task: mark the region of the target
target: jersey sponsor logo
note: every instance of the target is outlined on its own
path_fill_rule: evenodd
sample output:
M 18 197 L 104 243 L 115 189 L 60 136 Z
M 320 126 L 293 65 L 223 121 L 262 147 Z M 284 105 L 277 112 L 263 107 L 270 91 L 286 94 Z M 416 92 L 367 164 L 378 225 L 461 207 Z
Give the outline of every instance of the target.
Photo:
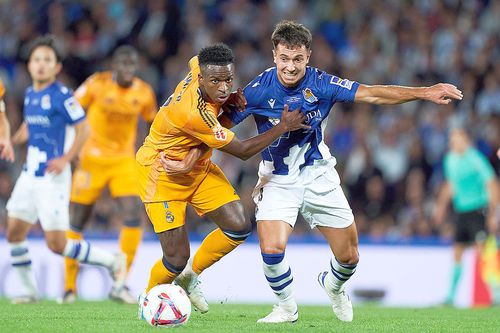
M 306 113 L 306 118 L 308 123 L 314 118 L 318 117 L 321 118 L 322 116 L 321 112 L 318 108 L 318 110 L 311 111 Z
M 354 82 L 349 80 L 340 78 L 335 76 L 333 76 L 330 81 L 330 84 L 334 84 L 345 88 L 351 90 L 352 86 Z
M 310 88 L 307 88 L 302 91 L 305 100 L 310 103 L 314 103 L 318 101 L 318 99 L 313 93 Z
M 70 97 L 64 101 L 64 105 L 68 114 L 73 121 L 77 120 L 85 116 L 85 111 L 74 97 Z
M 49 110 L 51 107 L 51 102 L 50 95 L 46 94 L 42 96 L 40 104 L 42 109 L 47 110 Z
M 275 103 L 276 99 L 269 99 L 268 101 L 268 105 L 269 104 L 271 108 L 274 108 Z
M 39 115 L 26 115 L 24 118 L 24 119 L 26 123 L 31 125 L 48 126 L 50 125 L 50 120 L 47 116 Z
M 221 125 L 217 124 L 216 126 L 212 128 L 212 130 L 216 139 L 217 140 L 222 141 L 226 141 L 227 139 L 227 135 L 224 129 Z

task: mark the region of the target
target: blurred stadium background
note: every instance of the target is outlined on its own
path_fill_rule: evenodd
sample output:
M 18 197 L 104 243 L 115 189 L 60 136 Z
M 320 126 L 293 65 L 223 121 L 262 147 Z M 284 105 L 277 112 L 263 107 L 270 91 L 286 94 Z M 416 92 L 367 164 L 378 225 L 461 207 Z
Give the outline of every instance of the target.
M 428 85 L 439 82 L 453 83 L 463 91 L 464 98 L 460 103 L 444 106 L 415 102 L 393 107 L 379 107 L 367 105 L 336 105 L 327 130 L 327 142 L 338 163 L 338 170 L 354 211 L 362 246 L 411 245 L 418 251 L 421 246 L 436 247 L 445 269 L 441 278 L 446 286 L 448 266 L 451 262 L 451 222 L 436 227 L 430 219 L 436 194 L 443 179 L 441 163 L 447 147 L 447 134 L 450 127 L 463 123 L 471 130 L 475 144 L 489 159 L 498 175 L 500 165 L 495 153 L 500 145 L 500 1 L 488 0 L 323 0 L 311 1 L 289 0 L 150 0 L 146 1 L 90 0 L 84 1 L 0 0 L 0 75 L 7 88 L 7 113 L 14 130 L 22 120 L 23 91 L 30 82 L 25 66 L 25 46 L 32 38 L 45 33 L 54 34 L 63 42 L 66 58 L 60 80 L 74 89 L 93 72 L 107 69 L 111 53 L 118 45 L 129 43 L 141 51 L 140 76 L 155 88 L 160 105 L 172 92 L 175 86 L 187 72 L 187 62 L 201 47 L 221 40 L 232 47 L 236 55 L 237 86 L 243 86 L 272 64 L 270 36 L 275 23 L 282 19 L 292 19 L 303 23 L 313 31 L 312 59 L 310 64 L 342 77 L 368 84 Z M 246 162 L 218 153 L 213 157 L 242 196 L 249 217 L 254 218 L 250 194 L 257 179 L 258 156 Z M 121 223 L 120 214 L 106 195 L 97 205 L 89 233 L 114 237 Z M 0 162 L 0 233 L 5 229 L 5 205 L 23 161 L 24 151 L 18 150 L 16 164 Z M 211 230 L 213 225 L 189 210 L 188 226 L 194 238 Z M 297 223 L 293 242 L 314 243 L 318 237 L 303 223 Z M 241 139 L 256 133 L 252 119 L 235 129 Z M 146 134 L 146 127 L 142 123 L 137 141 L 142 141 Z M 144 213 L 144 225 L 150 233 L 152 229 Z M 361 249 L 361 268 L 370 256 L 364 257 Z M 257 270 L 261 261 L 256 257 Z

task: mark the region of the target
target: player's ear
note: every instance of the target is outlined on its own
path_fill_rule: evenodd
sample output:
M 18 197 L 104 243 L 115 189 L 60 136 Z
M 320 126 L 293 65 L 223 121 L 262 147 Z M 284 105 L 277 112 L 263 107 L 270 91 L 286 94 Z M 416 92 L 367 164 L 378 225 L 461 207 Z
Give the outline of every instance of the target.
M 310 48 L 307 52 L 307 55 L 306 64 L 308 64 L 312 53 L 312 51 Z
M 275 64 L 277 64 L 276 57 L 276 50 L 273 48 L 272 52 L 273 56 L 273 60 Z
M 204 80 L 202 75 L 201 74 L 200 72 L 198 75 L 198 80 L 200 84 L 200 85 L 204 85 Z
M 58 75 L 62 69 L 62 64 L 61 62 L 57 62 L 55 67 L 55 71 L 56 75 Z

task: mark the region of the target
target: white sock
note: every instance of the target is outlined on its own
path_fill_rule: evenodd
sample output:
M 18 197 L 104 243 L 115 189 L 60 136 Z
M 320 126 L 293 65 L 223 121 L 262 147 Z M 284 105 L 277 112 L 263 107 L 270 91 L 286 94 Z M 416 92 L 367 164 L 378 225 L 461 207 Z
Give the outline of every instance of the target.
M 326 276 L 324 282 L 326 287 L 331 290 L 335 292 L 339 292 L 347 280 L 355 273 L 357 265 L 356 264 L 352 265 L 341 263 L 340 264 L 334 256 L 330 261 L 330 270 Z
M 93 247 L 90 243 L 84 240 L 80 240 L 80 241 L 68 239 L 63 254 L 65 256 L 76 260 L 82 263 L 85 263 L 103 266 L 108 268 L 112 267 L 115 257 L 111 252 L 101 249 L 97 247 Z
M 37 284 L 33 273 L 31 257 L 30 256 L 27 241 L 9 243 L 12 267 L 18 276 L 21 284 L 26 290 L 28 292 L 28 296 L 38 297 Z
M 287 261 L 284 257 L 284 253 L 278 254 L 268 254 L 262 253 L 263 261 L 264 261 L 263 265 L 265 276 L 271 288 L 279 300 L 279 306 L 292 313 L 297 312 L 297 305 L 294 299 L 292 285 L 293 277 L 291 270 Z

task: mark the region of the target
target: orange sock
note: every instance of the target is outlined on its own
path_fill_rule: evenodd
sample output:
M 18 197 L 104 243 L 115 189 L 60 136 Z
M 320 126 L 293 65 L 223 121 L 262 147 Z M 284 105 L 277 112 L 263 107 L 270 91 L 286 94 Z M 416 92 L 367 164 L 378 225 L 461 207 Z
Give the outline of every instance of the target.
M 65 274 L 64 291 L 71 290 L 76 293 L 77 276 L 79 271 L 79 265 L 78 261 L 67 257 L 65 259 Z M 81 232 L 77 232 L 72 230 L 68 230 L 66 234 L 68 239 L 77 240 L 82 240 L 83 238 Z
M 142 227 L 131 227 L 123 226 L 120 233 L 120 237 L 119 242 L 121 250 L 126 256 L 127 262 L 127 272 L 129 271 L 135 256 L 138 247 L 142 239 Z
M 199 274 L 219 260 L 245 241 L 246 237 L 240 240 L 236 240 L 228 237 L 218 228 L 205 237 L 200 247 L 193 258 L 192 268 L 195 273 Z
M 166 284 L 171 283 L 182 270 L 182 269 L 179 270 L 172 266 L 163 258 L 157 261 L 153 266 L 151 270 L 147 288 L 146 289 L 146 293 L 150 291 L 150 289 L 160 284 Z M 169 268 L 165 267 L 168 266 Z

